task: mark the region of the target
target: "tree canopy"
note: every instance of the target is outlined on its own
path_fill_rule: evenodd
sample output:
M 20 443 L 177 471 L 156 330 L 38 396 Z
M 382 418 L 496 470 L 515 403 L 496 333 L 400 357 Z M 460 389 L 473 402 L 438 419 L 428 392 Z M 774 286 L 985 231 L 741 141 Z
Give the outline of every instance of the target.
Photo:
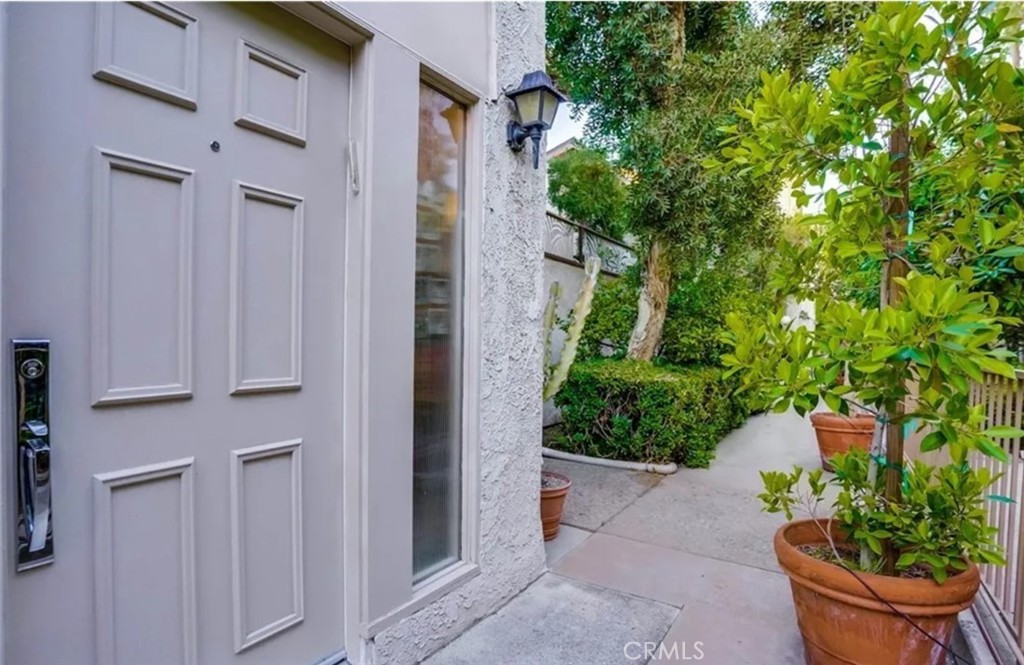
M 550 161 L 548 166 L 549 188 L 549 198 L 556 208 L 572 220 L 621 240 L 626 227 L 626 213 L 627 193 L 622 172 L 608 160 L 602 151 L 589 148 L 578 147 L 570 150 Z

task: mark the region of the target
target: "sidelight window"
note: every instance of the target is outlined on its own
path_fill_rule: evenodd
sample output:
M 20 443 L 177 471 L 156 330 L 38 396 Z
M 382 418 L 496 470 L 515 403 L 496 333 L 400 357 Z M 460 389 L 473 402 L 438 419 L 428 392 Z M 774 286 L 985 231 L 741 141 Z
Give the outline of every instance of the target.
M 415 338 L 414 363 L 413 572 L 416 583 L 457 562 L 461 558 L 462 488 L 462 320 L 463 236 L 466 107 L 426 84 L 420 84 L 419 106 L 416 229 Z

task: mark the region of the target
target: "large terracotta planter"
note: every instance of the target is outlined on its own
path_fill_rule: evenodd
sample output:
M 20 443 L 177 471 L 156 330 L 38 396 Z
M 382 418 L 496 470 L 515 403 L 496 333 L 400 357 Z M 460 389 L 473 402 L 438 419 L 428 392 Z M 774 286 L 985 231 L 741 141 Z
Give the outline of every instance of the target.
M 814 427 L 819 449 L 822 466 L 826 471 L 834 471 L 830 462 L 831 457 L 837 454 L 847 452 L 852 448 L 860 448 L 866 451 L 870 449 L 872 440 L 875 420 L 873 415 L 860 415 L 849 417 L 832 413 L 811 413 L 811 422 Z
M 566 475 L 548 471 L 543 471 L 541 476 L 548 476 L 564 482 L 561 486 L 553 488 L 545 488 L 542 481 L 540 502 L 541 506 L 541 517 L 544 541 L 553 540 L 558 534 L 566 496 L 571 486 L 571 481 Z
M 803 545 L 825 545 L 828 541 L 813 520 L 797 520 L 778 529 L 774 539 L 774 547 L 780 566 L 790 579 L 795 610 L 805 649 L 805 662 L 809 665 L 943 665 L 948 662 L 948 654 L 877 598 L 847 570 L 800 552 L 797 547 Z M 958 613 L 971 605 L 979 587 L 980 579 L 977 567 L 971 563 L 967 571 L 951 577 L 941 586 L 929 578 L 899 578 L 863 573 L 857 573 L 877 594 L 908 616 L 925 631 L 947 646 L 953 637 Z M 833 524 L 832 535 L 837 542 L 844 541 L 840 532 Z

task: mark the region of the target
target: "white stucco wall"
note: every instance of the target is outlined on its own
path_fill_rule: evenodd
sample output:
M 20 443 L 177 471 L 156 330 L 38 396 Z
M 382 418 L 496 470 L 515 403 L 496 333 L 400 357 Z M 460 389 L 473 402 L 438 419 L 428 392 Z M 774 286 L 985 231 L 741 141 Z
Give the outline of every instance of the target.
M 543 262 L 544 280 L 544 296 L 546 305 L 550 287 L 553 282 L 559 282 L 562 294 L 556 309 L 558 317 L 562 319 L 568 316 L 575 302 L 584 280 L 584 269 L 546 258 Z M 566 335 L 565 331 L 559 328 L 557 322 L 551 336 L 551 344 L 547 361 L 549 365 L 557 363 L 560 356 Z M 543 406 L 543 422 L 544 426 L 555 424 L 561 421 L 558 409 L 554 405 L 553 400 L 548 400 Z
M 546 569 L 539 521 L 539 489 L 541 433 L 542 346 L 540 323 L 544 305 L 543 230 L 546 195 L 546 170 L 533 170 L 528 149 L 516 156 L 505 146 L 505 127 L 512 109 L 507 99 L 501 98 L 486 105 L 485 207 L 482 232 L 480 442 L 481 497 L 479 575 L 450 594 L 377 634 L 369 645 L 371 662 L 381 665 L 411 665 L 439 649 L 479 619 L 495 611 Z M 497 79 L 499 89 L 518 84 L 524 72 L 544 68 L 544 4 L 502 2 L 495 4 Z

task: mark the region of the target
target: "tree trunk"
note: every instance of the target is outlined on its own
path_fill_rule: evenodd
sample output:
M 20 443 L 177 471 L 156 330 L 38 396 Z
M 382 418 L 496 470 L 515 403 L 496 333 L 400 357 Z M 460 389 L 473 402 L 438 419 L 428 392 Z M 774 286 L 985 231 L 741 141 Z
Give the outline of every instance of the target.
M 654 240 L 645 259 L 644 279 L 638 302 L 637 318 L 628 347 L 627 358 L 648 361 L 652 360 L 660 342 L 667 311 L 669 291 L 671 284 L 671 270 L 663 247 L 660 241 Z
M 900 304 L 904 295 L 903 287 L 895 281 L 909 274 L 909 265 L 905 258 L 909 219 L 910 127 L 908 123 L 895 127 L 890 136 L 889 151 L 894 161 L 894 167 L 899 174 L 899 196 L 886 198 L 885 211 L 892 222 L 886 233 L 884 243 L 887 259 L 883 266 L 881 301 L 882 308 Z M 904 452 L 904 435 L 902 419 L 904 412 L 903 400 L 889 407 L 886 426 L 886 444 L 885 497 L 891 503 L 900 502 L 902 495 L 902 475 Z M 896 562 L 900 554 L 889 540 L 884 545 L 882 565 L 884 574 L 894 575 Z
M 671 280 L 671 271 L 665 247 L 660 240 L 654 239 L 645 260 L 643 282 L 639 296 L 637 317 L 627 349 L 627 358 L 636 360 L 651 361 L 659 347 L 666 317 Z M 673 20 L 669 27 L 672 32 L 672 50 L 670 55 L 669 70 L 677 75 L 683 66 L 686 49 L 686 3 L 678 2 L 669 5 Z M 663 108 L 673 108 L 679 81 L 674 77 L 661 104 Z

